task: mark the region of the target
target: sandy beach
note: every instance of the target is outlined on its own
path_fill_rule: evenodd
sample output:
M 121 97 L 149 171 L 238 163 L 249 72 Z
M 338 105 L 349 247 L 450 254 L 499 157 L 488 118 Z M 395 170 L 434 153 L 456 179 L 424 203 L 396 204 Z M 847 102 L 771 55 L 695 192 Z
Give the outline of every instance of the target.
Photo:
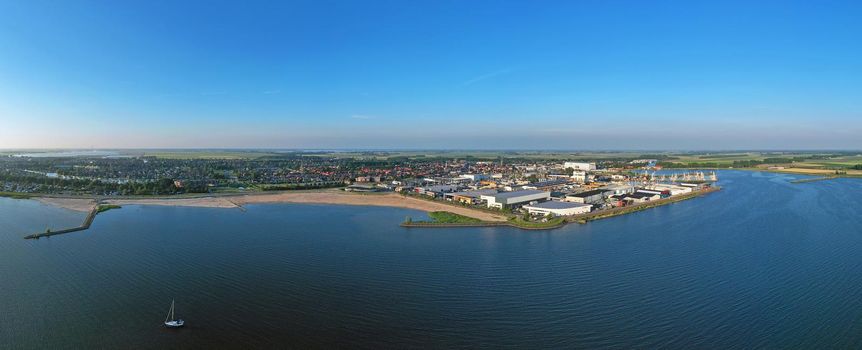
M 428 212 L 435 211 L 446 211 L 487 221 L 506 221 L 507 218 L 503 215 L 463 207 L 402 196 L 394 193 L 378 194 L 359 194 L 328 190 L 324 191 L 315 191 L 268 193 L 260 193 L 232 196 L 216 196 L 193 198 L 152 198 L 130 199 L 111 199 L 105 200 L 101 203 L 116 205 L 148 205 L 223 208 L 236 208 L 248 204 L 271 203 L 299 203 L 353 205 L 382 206 L 414 209 Z M 60 198 L 44 197 L 36 199 L 44 203 L 78 211 L 89 211 L 96 205 L 96 201 L 92 199 L 80 198 Z
M 103 203 L 122 206 L 125 205 L 148 205 L 171 206 L 194 207 L 219 208 L 237 208 L 238 206 L 233 200 L 239 197 L 203 197 L 199 198 L 180 198 L 172 199 L 168 198 L 162 199 L 157 198 L 147 199 L 117 199 L 105 200 Z
M 305 203 L 328 204 L 355 205 L 383 206 L 413 209 L 429 212 L 434 211 L 446 211 L 487 221 L 506 221 L 506 216 L 499 214 L 495 214 L 478 210 L 402 196 L 394 193 L 380 194 L 358 194 L 329 191 L 319 192 L 285 192 L 274 194 L 259 194 L 236 197 L 232 198 L 236 204 L 273 203 Z
M 40 197 L 35 199 L 39 201 L 39 202 L 59 207 L 76 211 L 87 212 L 91 211 L 96 204 L 96 201 L 92 199 L 66 198 Z

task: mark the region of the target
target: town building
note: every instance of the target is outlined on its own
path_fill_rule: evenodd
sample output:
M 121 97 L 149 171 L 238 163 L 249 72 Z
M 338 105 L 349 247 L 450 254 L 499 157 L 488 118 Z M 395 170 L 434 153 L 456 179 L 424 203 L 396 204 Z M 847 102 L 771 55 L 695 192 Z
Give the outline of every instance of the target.
M 576 162 L 564 162 L 563 166 L 564 170 L 570 168 L 576 170 L 587 171 L 596 170 L 596 164 L 594 163 Z
M 592 205 L 588 204 L 554 201 L 547 201 L 523 206 L 531 215 L 545 215 L 550 214 L 554 216 L 566 216 L 587 213 L 591 211 Z

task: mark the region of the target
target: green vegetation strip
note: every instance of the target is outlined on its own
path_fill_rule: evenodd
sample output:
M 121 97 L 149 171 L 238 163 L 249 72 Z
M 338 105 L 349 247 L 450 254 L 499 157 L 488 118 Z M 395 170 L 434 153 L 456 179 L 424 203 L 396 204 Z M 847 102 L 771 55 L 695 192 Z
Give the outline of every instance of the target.
M 449 212 L 443 211 L 436 211 L 428 214 L 435 222 L 440 223 L 481 223 L 482 221 L 478 219 L 465 216 Z
M 5 197 L 15 199 L 28 199 L 34 197 L 34 195 L 28 193 L 8 192 L 0 192 L 0 197 Z
M 97 213 L 101 213 L 114 209 L 119 209 L 122 207 L 118 205 L 101 204 L 103 205 L 98 205 L 97 209 Z
M 429 212 L 429 216 L 433 219 L 430 221 L 414 221 L 409 217 L 400 225 L 404 227 L 476 227 L 499 226 L 509 226 L 523 229 L 536 230 L 557 228 L 563 226 L 566 222 L 565 218 L 559 217 L 550 219 L 544 222 L 536 221 L 526 221 L 520 217 L 513 217 L 505 222 L 501 222 L 485 221 L 445 211 Z
M 555 217 L 543 222 L 541 221 L 526 221 L 520 217 L 512 217 L 507 221 L 516 227 L 528 229 L 549 229 L 561 227 L 567 223 L 566 219 L 563 217 Z

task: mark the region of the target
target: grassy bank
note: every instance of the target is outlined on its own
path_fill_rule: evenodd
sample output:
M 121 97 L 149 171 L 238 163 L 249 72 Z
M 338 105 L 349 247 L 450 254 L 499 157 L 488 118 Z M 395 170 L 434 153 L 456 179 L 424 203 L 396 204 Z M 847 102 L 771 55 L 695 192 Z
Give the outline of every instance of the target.
M 9 192 L 0 192 L 0 197 L 3 197 L 15 199 L 29 199 L 35 197 L 35 195 L 27 193 Z
M 562 217 L 555 217 L 543 222 L 541 221 L 525 221 L 521 216 L 517 216 L 509 219 L 509 223 L 516 227 L 530 229 L 549 229 L 561 227 L 567 223 L 566 218 Z
M 445 211 L 435 211 L 428 214 L 433 220 L 433 222 L 440 223 L 481 223 L 481 220 Z
M 511 217 L 505 222 L 497 222 L 485 221 L 445 211 L 436 211 L 428 214 L 433 219 L 430 221 L 413 221 L 409 218 L 404 221 L 400 226 L 409 227 L 475 227 L 498 226 L 509 226 L 524 229 L 530 229 L 534 230 L 558 228 L 566 224 L 566 219 L 562 217 L 552 218 L 546 221 L 525 221 L 522 217 L 518 216 Z

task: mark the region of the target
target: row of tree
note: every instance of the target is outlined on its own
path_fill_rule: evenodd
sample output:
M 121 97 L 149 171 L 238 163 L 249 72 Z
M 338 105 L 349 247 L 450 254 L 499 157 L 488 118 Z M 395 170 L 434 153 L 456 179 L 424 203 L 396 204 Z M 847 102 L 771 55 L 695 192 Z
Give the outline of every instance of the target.
M 154 181 L 141 182 L 111 183 L 96 180 L 74 179 L 64 179 L 56 177 L 37 176 L 17 174 L 2 171 L 0 175 L 0 181 L 13 184 L 20 191 L 44 193 L 57 193 L 64 192 L 87 193 L 98 195 L 118 194 L 123 195 L 162 195 L 188 192 L 185 188 L 181 189 L 175 186 L 174 180 L 165 178 Z

